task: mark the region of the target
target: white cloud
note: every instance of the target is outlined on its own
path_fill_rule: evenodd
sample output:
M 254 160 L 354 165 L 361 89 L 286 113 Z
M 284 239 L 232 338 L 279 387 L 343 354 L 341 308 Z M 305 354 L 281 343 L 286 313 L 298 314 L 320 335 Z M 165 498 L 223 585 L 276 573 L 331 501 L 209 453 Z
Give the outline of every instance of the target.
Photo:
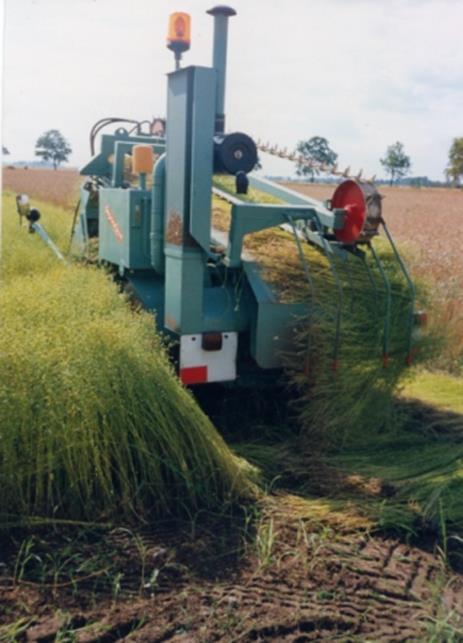
M 461 122 L 463 103 L 463 51 L 460 45 L 463 3 L 455 0 L 320 0 L 283 2 L 275 0 L 230 0 L 239 15 L 230 21 L 227 111 L 228 126 L 288 146 L 313 135 L 326 136 L 342 162 L 371 173 L 381 173 L 380 159 L 389 143 L 402 139 L 417 174 L 441 177 L 452 137 L 463 134 Z M 42 131 L 55 126 L 63 131 L 75 150 L 73 161 L 82 165 L 88 158 L 88 131 L 93 122 L 104 115 L 129 115 L 140 119 L 165 112 L 166 72 L 172 69 L 172 57 L 165 47 L 165 32 L 169 12 L 179 9 L 192 13 L 193 45 L 184 60 L 189 64 L 211 64 L 212 19 L 204 13 L 211 4 L 196 0 L 184 0 L 179 4 L 169 0 L 27 0 L 6 0 L 4 138 L 15 158 L 32 158 L 35 140 Z

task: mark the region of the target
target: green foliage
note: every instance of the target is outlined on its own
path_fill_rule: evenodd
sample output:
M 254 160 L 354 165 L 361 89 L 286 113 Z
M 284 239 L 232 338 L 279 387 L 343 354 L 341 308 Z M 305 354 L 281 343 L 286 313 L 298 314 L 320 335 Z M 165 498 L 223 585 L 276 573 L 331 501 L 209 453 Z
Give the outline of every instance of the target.
M 325 137 L 315 136 L 305 141 L 299 141 L 297 145 L 297 152 L 301 154 L 305 160 L 312 160 L 322 164 L 331 165 L 335 165 L 338 156 L 329 146 L 328 140 Z M 297 174 L 303 176 L 310 176 L 312 182 L 314 181 L 314 177 L 320 173 L 318 169 L 313 167 L 308 167 L 296 162 Z
M 380 480 L 387 484 L 390 491 L 389 498 L 380 499 L 370 508 L 372 517 L 377 518 L 383 528 L 403 530 L 408 525 L 409 529 L 430 526 L 441 536 L 447 529 L 447 524 L 461 531 L 463 527 L 463 507 L 461 500 L 463 489 L 463 446 L 461 439 L 462 420 L 460 420 L 460 430 L 452 434 L 426 431 L 426 425 L 404 428 L 383 435 L 373 432 L 329 459 L 330 463 L 350 475 L 361 476 L 365 479 Z
M 379 160 L 385 169 L 386 173 L 390 175 L 390 185 L 393 185 L 394 181 L 406 175 L 410 171 L 411 165 L 410 157 L 405 154 L 403 144 L 398 141 L 394 144 L 387 147 L 386 156 L 382 159 Z
M 455 138 L 449 151 L 449 161 L 446 170 L 447 178 L 452 181 L 454 185 L 459 185 L 463 176 L 463 137 Z
M 20 276 L 28 276 L 32 278 L 36 275 L 47 271 L 56 267 L 57 259 L 53 254 L 40 240 L 36 234 L 27 234 L 27 223 L 23 222 L 21 227 L 13 195 L 3 198 L 3 238 L 0 271 L 1 278 L 5 282 Z M 44 216 L 42 221 L 48 233 L 59 248 L 67 248 L 69 240 L 71 217 L 68 212 L 58 207 L 39 203 L 34 201 L 34 206 L 38 206 L 39 210 Z
M 275 531 L 273 517 L 268 518 L 263 516 L 258 524 L 256 533 L 255 542 L 256 552 L 260 568 L 268 567 L 273 561 L 276 536 Z
M 250 203 L 269 203 L 273 204 L 280 203 L 278 199 L 270 195 L 265 194 L 253 188 L 249 188 L 247 194 L 242 194 L 236 195 L 235 188 L 235 178 L 228 175 L 218 174 L 213 176 L 213 186 L 233 196 L 237 196 L 242 201 Z
M 149 314 L 132 311 L 104 272 L 81 265 L 61 266 L 41 241 L 18 226 L 12 198 L 8 198 L 4 210 L 6 253 L 3 264 L 4 283 L 0 293 L 2 324 L 0 344 L 0 514 L 24 517 L 45 516 L 56 518 L 103 520 L 130 520 L 184 512 L 221 505 L 252 494 L 252 487 L 244 464 L 234 456 L 185 388 L 177 381 Z M 71 216 L 59 209 L 41 206 L 45 229 L 57 231 L 56 241 L 67 237 Z
M 313 247 L 303 243 L 303 250 L 314 286 L 312 293 L 291 236 L 279 229 L 248 236 L 245 246 L 261 265 L 263 274 L 280 299 L 287 302 L 307 300 L 312 303 L 310 318 L 301 320 L 296 351 L 286 356 L 288 370 L 296 395 L 295 410 L 302 424 L 300 440 L 282 444 L 279 438 L 239 445 L 238 452 L 261 469 L 264 481 L 272 486 L 297 484 L 298 493 L 324 492 L 331 498 L 326 513 L 332 518 L 338 510 L 344 521 L 362 518 L 371 525 L 411 535 L 430 527 L 445 541 L 450 528 L 463 529 L 463 505 L 460 500 L 463 492 L 463 401 L 462 380 L 444 375 L 424 372 L 406 365 L 409 333 L 410 295 L 398 265 L 384 241 L 377 239 L 373 241 L 390 281 L 392 290 L 389 361 L 385 369 L 382 357 L 386 312 L 386 293 L 383 279 L 368 251 L 364 260 L 351 254 L 347 260 L 335 260 L 335 266 L 342 292 L 340 338 L 337 369 L 333 369 L 337 307 L 341 299 L 337 283 L 326 257 Z M 440 348 L 442 339 L 428 330 L 419 340 L 414 339 L 415 364 L 429 361 Z M 448 417 L 431 417 L 426 409 L 415 421 L 397 397 L 401 391 L 407 396 L 426 400 L 442 413 L 451 412 Z M 429 310 L 428 293 L 420 283 L 416 283 L 419 305 Z M 256 190 L 251 189 L 245 199 L 256 202 L 264 200 Z M 219 187 L 231 190 L 223 180 Z
M 307 243 L 301 244 L 312 286 L 308 282 L 293 235 L 280 229 L 271 229 L 247 236 L 244 247 L 260 263 L 262 275 L 281 302 L 292 303 L 306 301 L 311 305 L 309 317 L 301 320 L 293 350 L 285 356 L 287 368 L 298 399 L 296 406 L 307 445 L 348 443 L 358 436 L 391 428 L 395 423 L 394 396 L 411 372 L 406 362 L 410 349 L 409 345 L 412 304 L 409 288 L 398 263 L 385 241 L 378 239 L 374 242 L 391 286 L 391 297 L 386 369 L 384 359 L 387 310 L 387 291 L 383 277 L 371 253 L 350 254 L 343 258 L 332 258 L 332 265 L 323 252 Z M 429 333 L 418 342 L 413 341 L 414 362 L 419 363 L 429 358 L 440 344 L 440 338 Z M 245 200 L 257 202 L 267 199 L 257 190 L 251 188 Z M 419 285 L 418 290 L 419 304 L 426 307 L 427 295 Z M 213 181 L 225 190 L 230 188 L 226 181 Z M 338 311 L 339 317 L 339 341 L 336 340 Z M 219 217 L 214 210 L 213 223 Z M 225 215 L 225 219 L 228 206 L 222 205 Z
M 305 301 L 310 304 L 310 318 L 301 320 L 294 350 L 284 357 L 299 399 L 297 407 L 308 444 L 324 442 L 340 444 L 366 432 L 380 430 L 394 425 L 394 395 L 411 371 L 406 363 L 409 347 L 412 306 L 408 285 L 392 251 L 380 238 L 374 242 L 391 286 L 391 298 L 388 334 L 388 363 L 385 369 L 383 358 L 387 313 L 387 290 L 379 268 L 370 252 L 333 259 L 332 265 L 322 251 L 304 242 L 302 248 L 312 285 L 308 282 L 293 235 L 280 229 L 271 229 L 247 236 L 244 246 L 259 262 L 263 276 L 281 302 L 291 303 Z M 439 338 L 429 334 L 413 348 L 415 364 L 428 359 L 440 342 Z M 258 190 L 250 189 L 246 200 L 255 202 L 267 200 Z M 231 188 L 227 181 L 214 179 L 214 183 L 226 190 Z M 418 287 L 420 305 L 426 305 L 426 294 Z M 336 341 L 338 311 L 340 315 L 339 342 Z M 214 212 L 213 224 L 218 215 Z
M 36 156 L 40 156 L 45 161 L 52 161 L 55 171 L 62 162 L 67 162 L 69 156 L 72 152 L 72 149 L 67 141 L 64 137 L 58 130 L 53 129 L 47 131 L 37 139 L 35 152 Z
M 296 354 L 288 359 L 293 371 L 294 382 L 300 393 L 300 417 L 308 436 L 313 439 L 339 444 L 349 441 L 370 431 L 379 431 L 393 426 L 397 420 L 394 414 L 394 395 L 410 371 L 405 361 L 409 352 L 411 301 L 406 282 L 392 254 L 385 245 L 375 242 L 391 285 L 391 295 L 389 327 L 386 331 L 387 309 L 387 291 L 377 266 L 369 253 L 363 259 L 352 255 L 347 259 L 334 259 L 335 273 L 318 251 L 309 248 L 305 250 L 313 282 L 312 312 L 308 323 L 302 321 L 299 336 L 299 348 Z M 413 347 L 415 363 L 429 358 L 438 342 L 437 338 L 428 336 Z M 386 368 L 383 355 L 386 333 L 388 338 Z M 338 312 L 340 316 L 339 337 L 337 342 L 337 324 Z
M 13 622 L 0 625 L 0 641 L 7 643 L 16 643 L 24 637 L 28 628 L 29 628 L 34 619 L 30 616 L 22 616 L 13 621 Z
M 418 176 L 416 177 L 410 177 L 408 180 L 408 185 L 412 187 L 418 187 L 416 188 L 427 187 L 432 187 L 433 182 L 426 176 Z

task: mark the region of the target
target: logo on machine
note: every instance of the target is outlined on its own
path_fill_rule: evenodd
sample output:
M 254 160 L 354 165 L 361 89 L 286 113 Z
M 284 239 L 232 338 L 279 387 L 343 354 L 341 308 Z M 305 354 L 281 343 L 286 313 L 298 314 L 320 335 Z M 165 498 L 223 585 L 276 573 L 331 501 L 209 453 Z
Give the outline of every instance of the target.
M 109 223 L 118 242 L 121 243 L 123 240 L 123 235 L 118 223 L 113 214 L 109 206 L 105 204 L 104 211 L 105 215 Z

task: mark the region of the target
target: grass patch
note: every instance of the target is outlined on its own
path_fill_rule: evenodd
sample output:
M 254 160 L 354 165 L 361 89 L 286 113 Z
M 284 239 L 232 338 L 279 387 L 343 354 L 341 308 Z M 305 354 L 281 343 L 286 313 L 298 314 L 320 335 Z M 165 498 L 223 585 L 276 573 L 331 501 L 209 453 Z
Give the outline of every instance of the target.
M 50 269 L 56 268 L 57 258 L 45 245 L 35 233 L 28 234 L 28 223 L 25 219 L 21 227 L 19 223 L 19 217 L 16 211 L 15 196 L 9 192 L 3 195 L 2 206 L 2 235 L 0 271 L 0 278 L 3 283 L 19 276 L 37 277 Z M 59 206 L 34 201 L 34 207 L 38 208 L 42 215 L 40 222 L 45 228 L 47 232 L 59 248 L 63 251 L 68 249 L 72 220 L 72 211 Z
M 382 526 L 395 527 L 400 520 L 412 527 L 431 526 L 444 541 L 447 537 L 447 528 L 461 533 L 463 529 L 463 447 L 463 380 L 441 373 L 420 372 L 403 388 L 402 397 L 413 398 L 411 402 L 400 403 L 405 419 L 405 424 L 383 436 L 374 435 L 357 446 L 334 457 L 333 464 L 345 471 L 369 478 L 379 478 L 386 483 L 391 491 L 390 497 L 383 500 L 375 510 Z
M 459 378 L 445 373 L 438 373 L 421 371 L 417 373 L 405 386 L 402 392 L 402 396 L 419 399 L 440 409 L 462 414 L 463 416 L 463 378 Z

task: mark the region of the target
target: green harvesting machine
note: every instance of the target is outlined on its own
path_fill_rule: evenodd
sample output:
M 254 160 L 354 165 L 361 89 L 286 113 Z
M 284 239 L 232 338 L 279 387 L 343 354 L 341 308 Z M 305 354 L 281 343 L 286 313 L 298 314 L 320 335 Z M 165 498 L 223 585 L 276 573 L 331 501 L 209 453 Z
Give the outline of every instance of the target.
M 309 290 L 311 286 L 311 267 L 303 248 L 307 243 L 326 256 L 342 300 L 342 286 L 336 274 L 336 262 L 355 255 L 360 259 L 371 252 L 383 282 L 380 290 L 386 299 L 382 343 L 378 353 L 387 365 L 390 285 L 388 276 L 371 242 L 383 226 L 407 285 L 409 300 L 403 322 L 409 337 L 404 359 L 411 360 L 416 319 L 414 288 L 381 215 L 381 199 L 372 182 L 350 177 L 333 167 L 322 169 L 348 177 L 337 186 L 330 201 L 323 203 L 254 174 L 259 150 L 292 160 L 300 160 L 293 154 L 257 142 L 243 132 L 226 133 L 224 112 L 228 21 L 236 12 L 228 6 L 217 6 L 207 12 L 214 18 L 213 58 L 212 67 L 196 66 L 180 67 L 181 56 L 190 46 L 190 16 L 180 12 L 170 16 L 168 46 L 175 54 L 175 70 L 168 74 L 167 119 L 152 124 L 146 133 L 141 123 L 112 117 L 97 122 L 91 133 L 92 158 L 80 173 L 85 176 L 73 231 L 73 251 L 85 255 L 97 244 L 99 261 L 107 263 L 137 301 L 154 314 L 158 330 L 174 337 L 177 352 L 175 358 L 181 380 L 188 385 L 216 382 L 255 382 L 261 376 L 273 377 L 282 366 L 282 355 L 292 347 L 297 320 L 309 317 L 311 301 L 283 302 L 264 275 L 257 260 L 242 247 L 247 235 L 279 226 L 292 236 Z M 227 201 L 232 213 L 228 233 L 212 228 L 212 194 Z M 334 324 L 333 362 L 335 366 L 342 337 L 342 307 L 340 302 L 335 315 L 324 323 Z M 96 135 L 107 125 L 119 126 L 112 134 L 101 134 L 99 152 L 93 153 Z M 257 194 L 270 195 L 260 203 L 246 198 L 250 188 Z M 228 191 L 215 179 L 223 174 L 233 177 Z M 127 178 L 126 155 L 132 156 L 131 178 Z M 119 127 L 121 120 L 132 128 Z

